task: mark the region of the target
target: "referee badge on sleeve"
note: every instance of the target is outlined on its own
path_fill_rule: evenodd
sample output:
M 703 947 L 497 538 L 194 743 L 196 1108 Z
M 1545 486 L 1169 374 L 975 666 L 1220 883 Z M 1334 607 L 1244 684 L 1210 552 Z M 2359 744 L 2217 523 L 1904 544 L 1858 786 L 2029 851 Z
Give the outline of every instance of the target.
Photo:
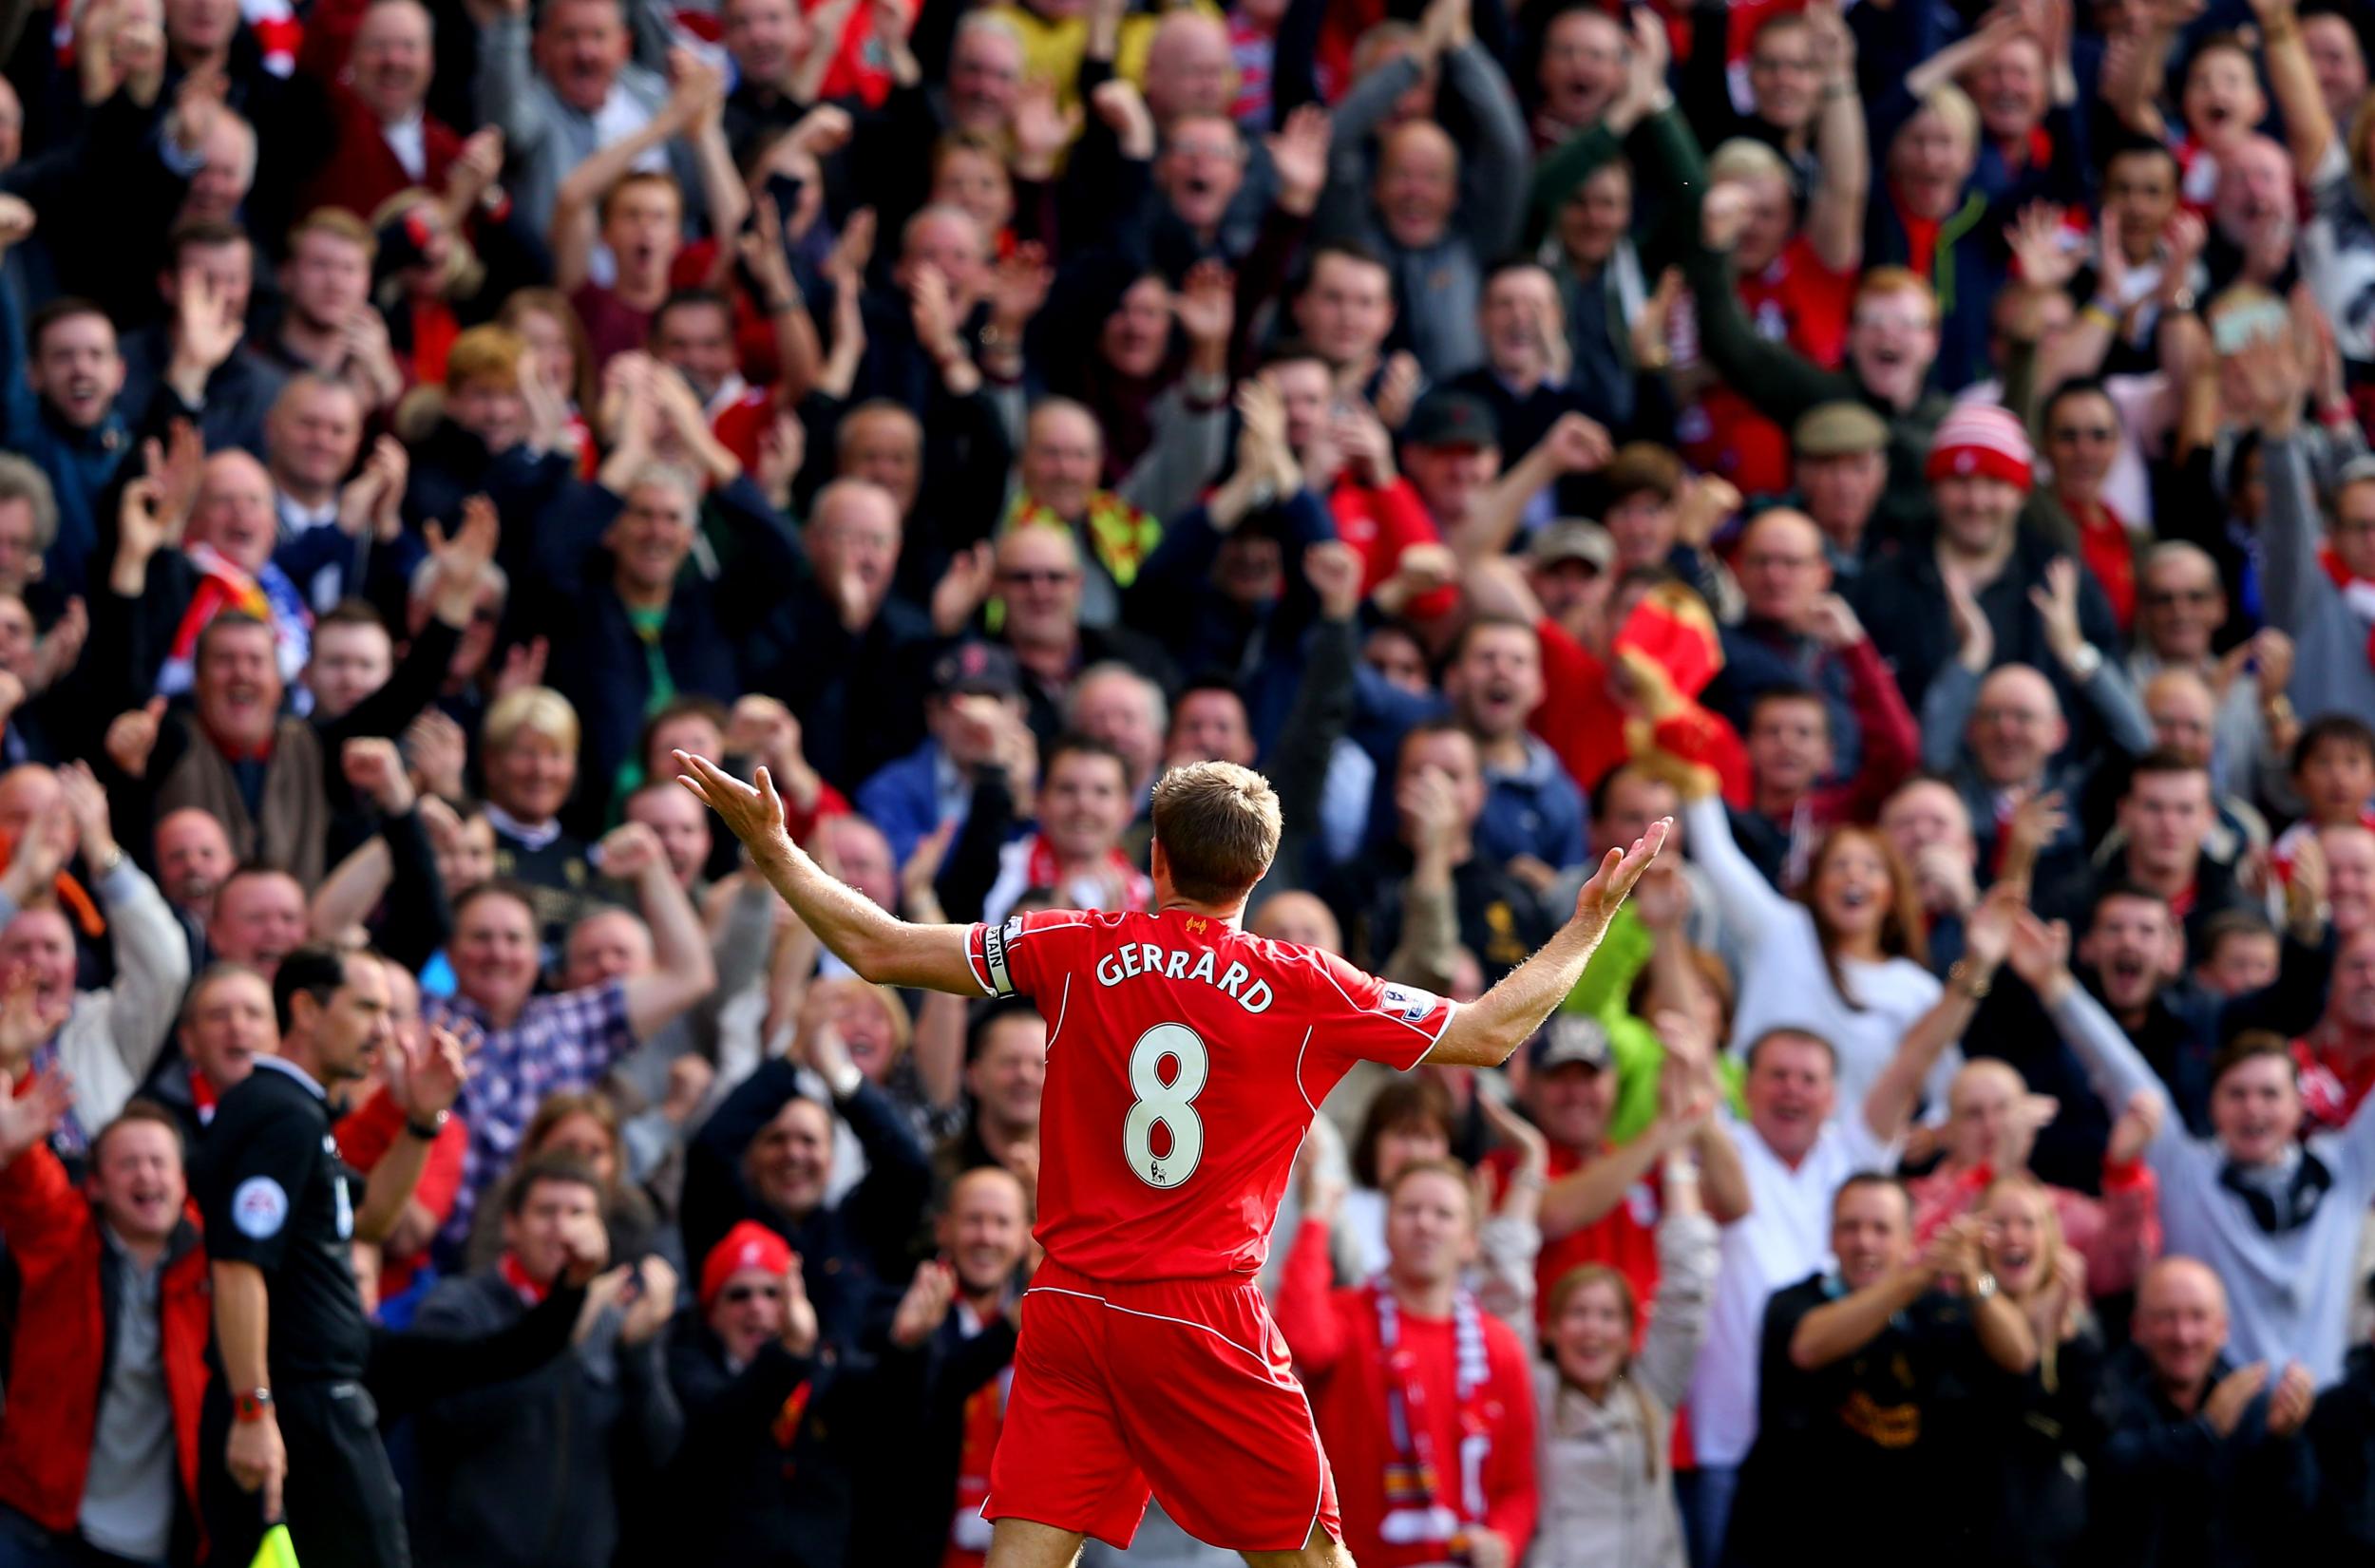
M 231 1205 L 233 1222 L 238 1231 L 252 1239 L 265 1239 L 277 1234 L 285 1223 L 290 1206 L 286 1192 L 275 1179 L 256 1175 L 240 1183 L 234 1193 Z

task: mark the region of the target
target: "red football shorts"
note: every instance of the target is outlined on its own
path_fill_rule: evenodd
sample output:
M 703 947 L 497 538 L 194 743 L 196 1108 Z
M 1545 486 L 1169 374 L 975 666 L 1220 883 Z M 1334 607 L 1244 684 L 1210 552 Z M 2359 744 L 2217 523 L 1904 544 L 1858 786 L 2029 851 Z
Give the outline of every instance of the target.
M 1151 1494 L 1185 1530 L 1206 1543 L 1236 1551 L 1288 1551 L 1303 1546 L 1316 1523 L 1341 1540 L 1336 1493 L 1304 1391 L 1293 1376 L 1286 1348 L 1252 1278 L 1122 1284 L 1088 1278 L 1048 1261 L 1037 1271 L 1024 1303 L 1013 1382 L 982 1517 L 1024 1519 L 1128 1547 Z

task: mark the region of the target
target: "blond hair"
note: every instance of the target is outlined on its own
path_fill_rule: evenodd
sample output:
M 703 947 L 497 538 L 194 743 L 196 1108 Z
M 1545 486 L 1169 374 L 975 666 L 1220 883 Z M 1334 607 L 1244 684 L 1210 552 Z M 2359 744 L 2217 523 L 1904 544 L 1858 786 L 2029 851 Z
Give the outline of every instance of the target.
M 1743 181 L 1767 178 L 1777 179 L 1795 192 L 1797 184 L 1796 176 L 1781 156 L 1766 143 L 1745 138 L 1735 138 L 1722 142 L 1706 161 L 1706 180 L 1710 184 L 1732 180 Z
M 1904 266 L 1885 265 L 1872 268 L 1864 274 L 1855 291 L 1854 303 L 1858 308 L 1868 298 L 1884 294 L 1902 293 L 1916 296 L 1924 303 L 1933 326 L 1940 319 L 1940 308 L 1935 291 L 1918 274 Z
M 1206 760 L 1169 769 L 1152 786 L 1151 811 L 1155 841 L 1165 853 L 1174 891 L 1194 902 L 1221 905 L 1242 898 L 1268 869 L 1278 850 L 1282 830 L 1280 803 L 1264 776 L 1236 764 Z
M 1944 83 L 1936 86 L 1921 101 L 1915 113 L 1928 112 L 1935 114 L 1959 140 L 1966 149 L 1974 149 L 1979 145 L 1980 115 L 1975 104 L 1966 92 L 1952 83 Z
M 547 687 L 527 687 L 509 691 L 497 698 L 487 710 L 482 727 L 482 745 L 488 750 L 504 749 L 522 731 L 551 740 L 567 751 L 575 752 L 580 746 L 580 720 L 571 703 L 559 692 Z
M 450 391 L 457 391 L 471 382 L 486 378 L 516 388 L 529 349 L 526 339 L 508 327 L 482 324 L 460 332 L 448 349 L 444 386 Z

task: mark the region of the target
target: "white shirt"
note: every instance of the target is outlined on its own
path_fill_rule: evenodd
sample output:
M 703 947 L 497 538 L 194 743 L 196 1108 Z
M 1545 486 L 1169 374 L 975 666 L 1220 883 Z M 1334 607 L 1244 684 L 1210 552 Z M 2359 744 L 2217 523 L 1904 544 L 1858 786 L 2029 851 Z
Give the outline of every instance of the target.
M 423 113 L 417 109 L 405 120 L 382 124 L 383 140 L 409 179 L 417 182 L 427 178 L 426 153 Z
M 1699 1464 L 1737 1467 L 1756 1439 L 1758 1370 L 1765 1309 L 1774 1293 L 1831 1265 L 1830 1214 L 1833 1198 L 1843 1181 L 1860 1171 L 1891 1168 L 1896 1145 L 1881 1143 L 1866 1124 L 1860 1107 L 1827 1124 L 1806 1157 L 1794 1170 L 1776 1155 L 1750 1124 L 1725 1115 L 1752 1199 L 1749 1215 L 1722 1227 L 1720 1262 L 1705 1343 L 1700 1354 L 1689 1402 Z

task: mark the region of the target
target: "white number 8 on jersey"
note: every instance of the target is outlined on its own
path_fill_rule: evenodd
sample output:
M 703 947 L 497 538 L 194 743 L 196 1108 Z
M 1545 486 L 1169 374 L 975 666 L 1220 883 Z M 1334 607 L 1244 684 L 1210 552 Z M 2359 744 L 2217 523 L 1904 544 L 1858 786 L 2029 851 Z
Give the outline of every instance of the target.
M 1198 1035 L 1184 1024 L 1167 1023 L 1150 1028 L 1134 1046 L 1129 1064 L 1130 1085 L 1136 1098 L 1125 1122 L 1125 1156 L 1134 1175 L 1159 1190 L 1176 1187 L 1191 1177 L 1200 1162 L 1205 1130 L 1192 1104 L 1206 1085 L 1209 1064 L 1207 1048 Z M 1169 1149 L 1165 1155 L 1154 1154 L 1151 1130 L 1158 1123 L 1169 1132 Z M 1168 1055 L 1178 1064 L 1172 1081 L 1167 1085 L 1159 1078 L 1159 1063 Z

